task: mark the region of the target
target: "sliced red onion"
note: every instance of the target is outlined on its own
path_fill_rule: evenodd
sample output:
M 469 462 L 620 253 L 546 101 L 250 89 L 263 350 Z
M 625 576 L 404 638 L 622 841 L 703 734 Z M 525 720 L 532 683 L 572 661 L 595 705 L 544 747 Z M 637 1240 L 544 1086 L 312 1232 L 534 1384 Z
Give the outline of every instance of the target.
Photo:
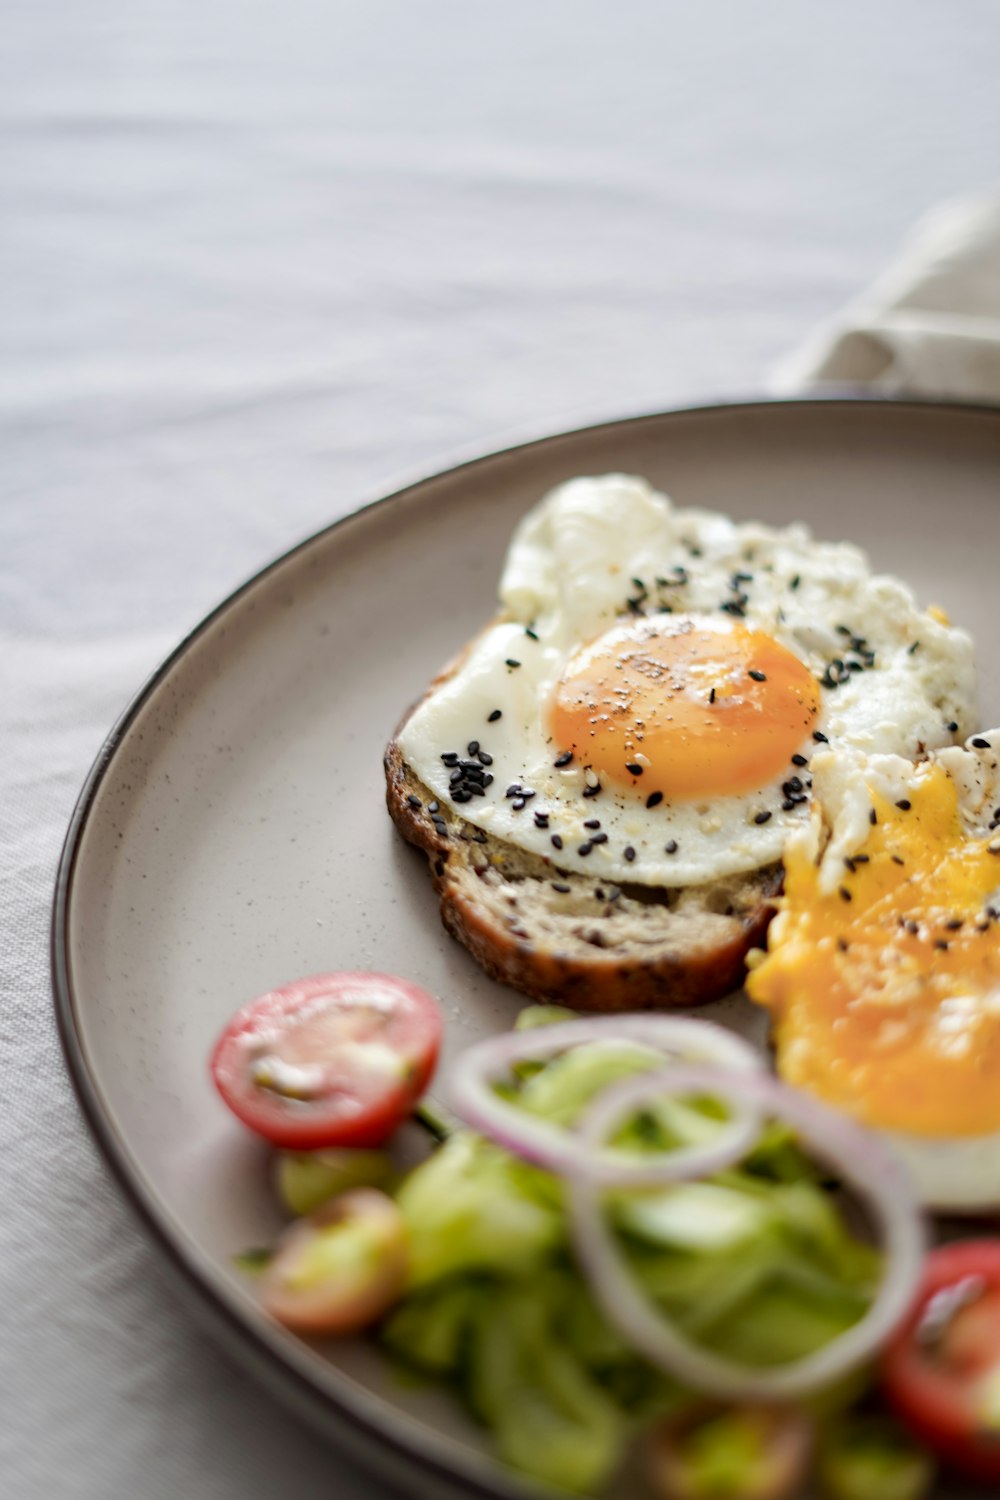
M 810 1355 L 777 1368 L 742 1366 L 701 1348 L 672 1326 L 632 1277 L 602 1208 L 599 1184 L 586 1174 L 572 1175 L 568 1183 L 571 1226 L 577 1257 L 605 1314 L 624 1337 L 651 1362 L 692 1388 L 722 1399 L 782 1399 L 800 1396 L 826 1385 L 866 1360 L 882 1344 L 911 1307 L 920 1277 L 925 1242 L 918 1202 L 903 1165 L 877 1138 L 850 1120 L 761 1072 L 724 1073 L 706 1067 L 676 1066 L 658 1073 L 637 1075 L 608 1087 L 590 1107 L 580 1125 L 580 1141 L 596 1151 L 629 1112 L 657 1097 L 705 1093 L 787 1121 L 855 1190 L 869 1210 L 882 1237 L 885 1260 L 881 1285 L 868 1311 L 850 1329 Z
M 584 1179 L 601 1186 L 648 1186 L 695 1178 L 721 1171 L 744 1156 L 759 1134 L 759 1110 L 754 1103 L 737 1102 L 731 1119 L 719 1123 L 719 1133 L 709 1142 L 662 1153 L 639 1153 L 594 1146 L 574 1129 L 567 1129 L 533 1115 L 499 1096 L 493 1086 L 508 1077 L 512 1063 L 546 1060 L 581 1044 L 628 1041 L 644 1044 L 682 1062 L 707 1062 L 743 1074 L 762 1071 L 762 1058 L 748 1042 L 712 1022 L 673 1015 L 628 1014 L 581 1019 L 493 1037 L 467 1048 L 455 1063 L 449 1079 L 448 1101 L 453 1112 L 471 1127 L 527 1161 L 559 1175 Z

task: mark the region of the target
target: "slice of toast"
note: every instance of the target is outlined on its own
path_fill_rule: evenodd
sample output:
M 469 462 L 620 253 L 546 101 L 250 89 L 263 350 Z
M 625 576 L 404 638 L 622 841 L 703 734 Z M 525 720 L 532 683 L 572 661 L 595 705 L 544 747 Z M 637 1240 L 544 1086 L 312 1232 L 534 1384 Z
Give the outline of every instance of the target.
M 781 864 L 699 886 L 672 888 L 615 883 L 560 869 L 557 864 L 477 829 L 446 803 L 434 804 L 434 795 L 406 764 L 395 736 L 384 753 L 388 810 L 401 836 L 426 853 L 446 929 L 464 945 L 489 975 L 535 999 L 564 1004 L 580 1010 L 607 1012 L 696 1005 L 721 997 L 742 985 L 746 951 L 762 942 L 782 882 Z

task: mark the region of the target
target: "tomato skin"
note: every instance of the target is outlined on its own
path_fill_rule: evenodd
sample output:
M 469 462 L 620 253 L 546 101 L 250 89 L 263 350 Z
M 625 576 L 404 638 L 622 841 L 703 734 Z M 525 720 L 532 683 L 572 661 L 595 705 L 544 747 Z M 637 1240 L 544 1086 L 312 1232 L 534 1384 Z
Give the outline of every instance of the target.
M 343 1146 L 372 1147 L 383 1144 L 408 1114 L 434 1075 L 443 1025 L 436 1001 L 418 986 L 394 976 L 355 970 L 307 976 L 263 995 L 238 1010 L 220 1035 L 211 1054 L 210 1069 L 217 1089 L 230 1109 L 247 1127 L 281 1149 L 303 1152 Z M 261 1082 L 264 1075 L 278 1079 L 276 1083 Z
M 920 1440 L 960 1472 L 981 1480 L 1000 1481 L 1000 1428 L 984 1427 L 976 1404 L 982 1381 L 989 1376 L 1000 1379 L 1000 1240 L 981 1239 L 956 1242 L 932 1251 L 927 1257 L 922 1287 L 907 1319 L 887 1347 L 882 1358 L 882 1378 L 888 1400 L 902 1420 Z M 969 1300 L 954 1313 L 931 1348 L 919 1338 L 932 1299 L 965 1283 L 972 1289 Z

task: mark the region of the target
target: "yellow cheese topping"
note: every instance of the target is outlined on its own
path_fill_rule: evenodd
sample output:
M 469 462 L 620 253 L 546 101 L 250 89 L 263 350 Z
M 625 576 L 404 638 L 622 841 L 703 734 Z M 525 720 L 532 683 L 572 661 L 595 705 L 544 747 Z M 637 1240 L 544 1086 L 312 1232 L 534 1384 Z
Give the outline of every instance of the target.
M 781 1076 L 874 1125 L 926 1136 L 972 1136 L 1000 1128 L 1000 837 L 968 839 L 960 826 L 956 787 L 940 767 L 928 767 L 901 805 L 874 798 L 876 821 L 862 850 L 845 864 L 841 886 L 828 895 L 820 890 L 819 871 L 805 852 L 793 848 L 786 860 L 785 897 L 769 934 L 768 952 L 751 971 L 746 987 L 752 999 L 772 1011 Z

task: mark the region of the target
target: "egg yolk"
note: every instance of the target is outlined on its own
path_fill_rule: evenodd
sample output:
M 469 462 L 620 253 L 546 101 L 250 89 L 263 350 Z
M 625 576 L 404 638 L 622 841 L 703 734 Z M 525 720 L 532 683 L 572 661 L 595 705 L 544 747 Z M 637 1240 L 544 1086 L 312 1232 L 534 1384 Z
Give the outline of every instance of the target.
M 738 794 L 758 789 L 788 774 L 789 759 L 807 736 L 819 712 L 819 686 L 807 667 L 791 652 L 768 635 L 733 622 L 673 615 L 631 622 L 613 628 L 571 656 L 557 687 L 551 713 L 551 729 L 556 743 L 612 782 L 640 787 L 675 800 Z
M 830 894 L 820 892 L 816 867 L 802 851 L 792 848 L 786 858 L 785 896 L 768 938 L 769 954 L 750 972 L 746 986 L 752 998 L 772 1010 L 780 1072 L 789 1082 L 809 1090 L 874 1125 L 927 1136 L 977 1136 L 1000 1128 L 1000 839 L 968 839 L 960 826 L 956 787 L 940 767 L 928 767 L 900 806 L 875 799 L 876 822 L 862 850 L 845 865 L 841 887 Z

